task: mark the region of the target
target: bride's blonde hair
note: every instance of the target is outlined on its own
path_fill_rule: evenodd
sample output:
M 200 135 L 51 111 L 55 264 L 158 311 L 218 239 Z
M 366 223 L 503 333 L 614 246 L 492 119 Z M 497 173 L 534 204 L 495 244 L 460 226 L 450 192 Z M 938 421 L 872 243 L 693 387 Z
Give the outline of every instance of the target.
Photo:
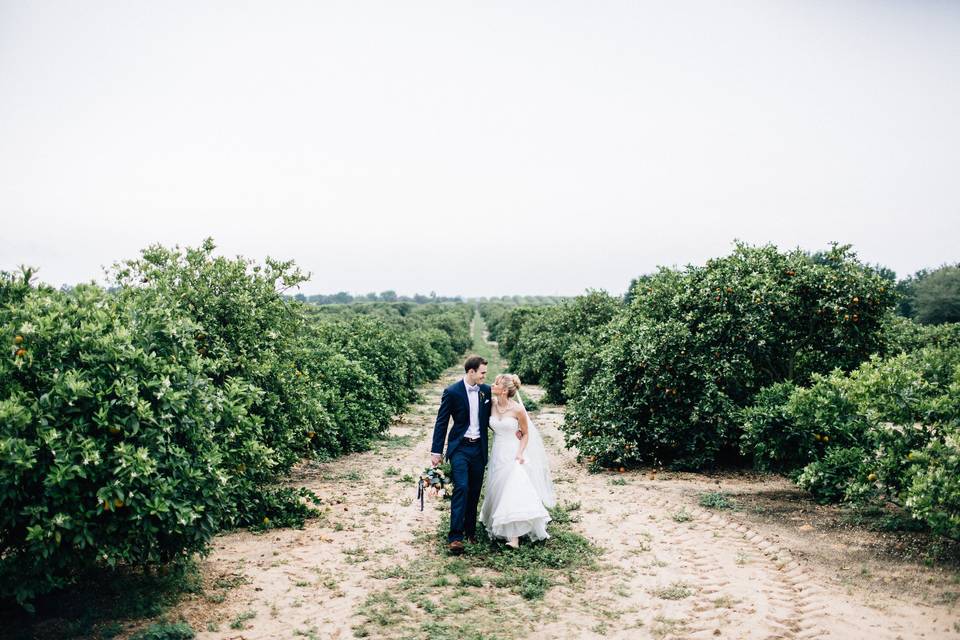
M 520 377 L 515 374 L 500 374 L 495 377 L 494 383 L 502 386 L 507 389 L 508 398 L 512 398 L 519 392 L 521 385 Z

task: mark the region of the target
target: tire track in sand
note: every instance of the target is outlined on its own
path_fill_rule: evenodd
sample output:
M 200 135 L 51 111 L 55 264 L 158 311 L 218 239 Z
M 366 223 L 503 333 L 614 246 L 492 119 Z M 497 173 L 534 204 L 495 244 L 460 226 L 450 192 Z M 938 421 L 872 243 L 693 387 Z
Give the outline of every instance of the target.
M 569 624 L 578 624 L 583 637 L 744 638 L 801 640 L 831 636 L 824 622 L 824 595 L 812 573 L 786 550 L 756 531 L 718 513 L 678 501 L 659 489 L 657 481 L 645 481 L 640 474 L 591 474 L 575 461 L 575 453 L 564 449 L 558 428 L 563 418 L 562 407 L 545 407 L 536 420 L 549 441 L 559 487 L 576 489 L 572 493 L 581 503 L 583 518 L 579 530 L 607 550 L 604 569 L 588 578 L 586 587 L 579 592 L 564 588 L 557 598 L 572 615 L 548 626 L 536 637 L 562 637 L 560 630 Z M 584 594 L 603 593 L 604 597 L 583 599 Z M 572 492 L 557 489 L 561 498 Z M 584 616 L 591 618 L 592 625 L 583 621 Z

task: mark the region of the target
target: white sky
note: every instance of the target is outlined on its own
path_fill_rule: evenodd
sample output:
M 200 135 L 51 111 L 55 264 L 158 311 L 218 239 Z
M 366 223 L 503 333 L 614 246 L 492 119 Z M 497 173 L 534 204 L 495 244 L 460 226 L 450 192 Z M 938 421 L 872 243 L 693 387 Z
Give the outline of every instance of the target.
M 149 243 L 195 245 L 212 235 L 223 254 L 294 259 L 314 276 L 302 292 L 433 291 L 443 295 L 576 294 L 590 287 L 622 293 L 631 278 L 662 265 L 697 263 L 729 253 L 734 239 L 816 250 L 833 240 L 852 243 L 863 260 L 887 265 L 901 276 L 960 258 L 960 3 L 912 0 L 691 2 L 454 1 L 164 2 L 0 2 L 0 270 L 26 263 L 40 268 L 40 279 L 57 285 L 101 278 L 101 266 L 136 255 Z

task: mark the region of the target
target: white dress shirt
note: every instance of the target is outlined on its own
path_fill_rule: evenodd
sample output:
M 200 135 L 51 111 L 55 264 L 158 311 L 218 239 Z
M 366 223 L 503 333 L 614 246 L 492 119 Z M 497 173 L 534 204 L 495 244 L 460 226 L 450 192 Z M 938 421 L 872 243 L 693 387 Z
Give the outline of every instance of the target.
M 463 437 L 476 438 L 480 438 L 480 433 L 479 410 L 480 406 L 479 395 L 479 385 L 476 385 L 473 391 L 464 377 L 463 383 L 467 391 L 469 406 L 470 423 Z

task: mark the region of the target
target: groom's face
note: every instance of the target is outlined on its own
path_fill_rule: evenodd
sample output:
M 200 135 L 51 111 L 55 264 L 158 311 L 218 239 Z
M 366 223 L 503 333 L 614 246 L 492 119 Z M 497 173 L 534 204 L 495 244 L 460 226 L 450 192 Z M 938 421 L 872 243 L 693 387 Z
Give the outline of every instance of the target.
M 487 365 L 481 364 L 477 370 L 472 370 L 467 373 L 468 380 L 472 385 L 481 384 L 485 381 L 485 377 L 487 372 Z

